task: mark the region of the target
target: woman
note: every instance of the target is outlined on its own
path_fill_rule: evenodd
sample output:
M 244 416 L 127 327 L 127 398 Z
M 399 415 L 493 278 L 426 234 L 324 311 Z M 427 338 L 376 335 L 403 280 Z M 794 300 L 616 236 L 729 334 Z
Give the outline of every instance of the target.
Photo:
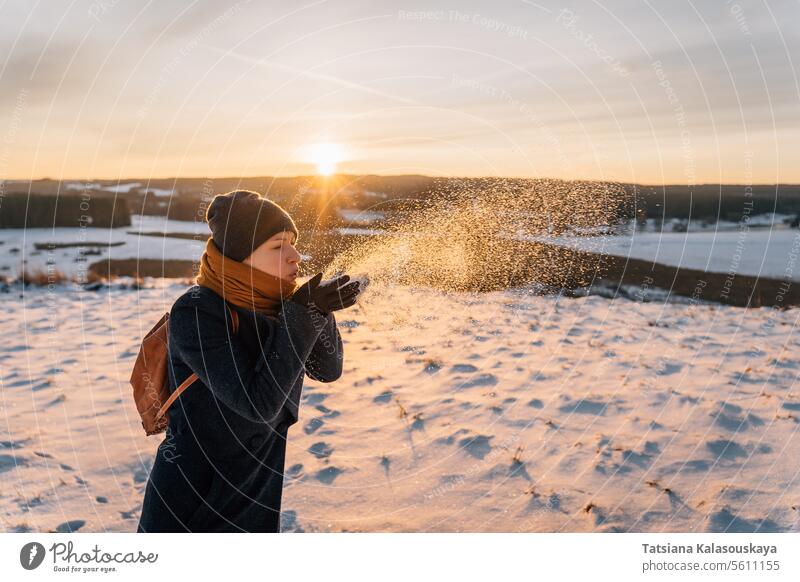
M 321 282 L 321 272 L 299 288 L 296 282 L 301 256 L 294 246 L 299 232 L 290 216 L 278 205 L 253 192 L 240 190 L 214 197 L 206 215 L 212 234 L 202 258 L 197 283 L 176 300 L 170 312 L 169 335 L 170 386 L 172 390 L 193 372 L 199 377 L 171 406 L 166 437 L 159 447 L 146 488 L 138 532 L 279 532 L 287 429 L 297 421 L 304 374 L 320 382 L 332 382 L 342 375 L 343 346 L 333 312 L 354 305 L 359 288 L 347 275 Z M 234 335 L 229 307 L 238 314 L 238 330 Z

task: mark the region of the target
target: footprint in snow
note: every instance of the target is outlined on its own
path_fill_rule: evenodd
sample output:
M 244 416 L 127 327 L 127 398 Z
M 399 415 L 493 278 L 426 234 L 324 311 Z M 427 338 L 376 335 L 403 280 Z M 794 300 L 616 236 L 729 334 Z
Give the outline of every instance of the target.
M 52 533 L 70 533 L 75 532 L 82 528 L 86 524 L 86 520 L 72 520 L 59 524 Z

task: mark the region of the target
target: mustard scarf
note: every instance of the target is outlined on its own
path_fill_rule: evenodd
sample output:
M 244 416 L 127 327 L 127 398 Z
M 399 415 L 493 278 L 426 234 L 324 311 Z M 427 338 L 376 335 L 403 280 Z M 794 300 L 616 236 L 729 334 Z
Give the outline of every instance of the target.
M 212 238 L 208 238 L 205 251 L 201 258 L 199 273 L 196 278 L 196 284 L 209 288 L 234 305 L 254 311 L 258 311 L 274 316 L 280 311 L 283 301 L 292 295 L 298 287 L 297 283 L 288 281 L 267 273 L 249 265 L 229 258 L 222 254 Z

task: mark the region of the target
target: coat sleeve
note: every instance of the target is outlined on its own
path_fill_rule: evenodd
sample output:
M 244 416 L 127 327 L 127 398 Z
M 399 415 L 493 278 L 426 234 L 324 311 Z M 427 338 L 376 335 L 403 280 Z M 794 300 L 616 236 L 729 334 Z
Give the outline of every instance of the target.
M 220 304 L 201 298 L 176 303 L 172 309 L 170 319 L 170 340 L 177 354 L 222 403 L 235 412 L 251 421 L 271 423 L 277 418 L 289 398 L 291 389 L 304 372 L 305 362 L 324 326 L 324 320 L 316 322 L 309 309 L 289 300 L 285 302 L 272 332 L 265 340 L 258 358 L 254 360 L 240 339 L 231 333 L 227 309 L 220 298 Z
M 324 328 L 313 347 L 306 363 L 306 373 L 309 378 L 323 383 L 332 382 L 340 378 L 342 374 L 343 364 L 343 344 L 333 311 L 325 317 Z M 314 315 L 321 318 L 321 315 Z

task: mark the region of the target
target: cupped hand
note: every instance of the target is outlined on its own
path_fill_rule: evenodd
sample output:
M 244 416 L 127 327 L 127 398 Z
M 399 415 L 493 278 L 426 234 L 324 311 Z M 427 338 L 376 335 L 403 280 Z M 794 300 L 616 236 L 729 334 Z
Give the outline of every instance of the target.
M 326 315 L 332 311 L 345 309 L 355 304 L 359 291 L 359 281 L 350 281 L 349 275 L 341 275 L 322 281 L 322 272 L 319 272 L 297 289 L 289 299 L 306 307 L 312 307 Z

